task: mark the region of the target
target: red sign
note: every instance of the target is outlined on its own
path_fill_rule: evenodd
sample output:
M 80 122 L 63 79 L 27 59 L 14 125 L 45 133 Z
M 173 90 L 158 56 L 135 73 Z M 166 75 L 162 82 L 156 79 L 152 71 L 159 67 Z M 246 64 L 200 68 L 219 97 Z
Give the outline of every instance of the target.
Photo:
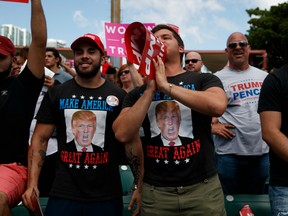
M 254 215 L 249 205 L 244 205 L 242 209 L 239 211 L 240 215 L 241 216 L 254 216 Z
M 165 61 L 166 55 L 166 46 L 151 33 L 142 23 L 138 22 L 133 22 L 135 23 L 130 24 L 126 30 L 125 35 L 125 43 L 128 61 L 132 62 L 139 65 L 138 72 L 143 75 L 151 79 L 155 79 L 155 68 L 152 59 L 156 59 L 157 56 L 160 56 L 163 61 Z
M 0 0 L 1 1 L 14 2 L 27 3 L 29 3 L 29 0 Z

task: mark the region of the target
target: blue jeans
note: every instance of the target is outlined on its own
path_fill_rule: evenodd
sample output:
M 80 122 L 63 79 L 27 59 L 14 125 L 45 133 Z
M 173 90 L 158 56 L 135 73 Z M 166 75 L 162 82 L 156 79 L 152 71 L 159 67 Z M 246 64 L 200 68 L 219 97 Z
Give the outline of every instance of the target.
M 84 202 L 65 199 L 60 198 L 50 197 L 48 201 L 47 206 L 45 210 L 45 216 L 91 216 L 89 215 L 98 216 L 122 216 L 123 207 L 123 203 L 122 198 L 111 200 L 95 202 Z
M 269 196 L 271 208 L 272 216 L 287 216 L 288 214 L 288 187 L 270 186 L 269 187 Z
M 266 181 L 269 175 L 269 157 L 268 153 L 261 156 L 240 156 L 231 154 L 223 155 L 216 154 L 216 163 L 218 170 L 219 176 L 223 190 L 225 194 L 261 194 L 265 193 L 265 187 Z

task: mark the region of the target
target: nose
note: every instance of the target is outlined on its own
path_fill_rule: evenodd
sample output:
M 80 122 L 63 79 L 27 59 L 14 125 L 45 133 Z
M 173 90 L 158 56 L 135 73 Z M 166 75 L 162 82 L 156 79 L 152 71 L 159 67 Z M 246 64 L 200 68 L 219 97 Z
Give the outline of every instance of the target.
M 88 132 L 88 126 L 84 126 L 83 128 L 83 132 L 86 133 Z
M 87 58 L 88 57 L 88 53 L 89 52 L 85 51 L 82 53 L 82 58 Z

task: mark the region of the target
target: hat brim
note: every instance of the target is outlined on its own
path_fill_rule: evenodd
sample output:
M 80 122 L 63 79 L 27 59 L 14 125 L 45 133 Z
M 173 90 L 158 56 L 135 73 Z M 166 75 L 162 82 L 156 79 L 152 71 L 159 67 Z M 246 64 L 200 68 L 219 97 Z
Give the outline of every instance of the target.
M 7 50 L 0 49 L 0 54 L 6 56 L 7 56 L 11 53 L 6 51 Z
M 81 37 L 77 39 L 71 44 L 71 48 L 74 52 L 75 50 L 80 44 L 87 43 L 92 44 L 97 47 L 102 54 L 104 54 L 104 52 L 98 45 L 94 40 L 88 37 Z

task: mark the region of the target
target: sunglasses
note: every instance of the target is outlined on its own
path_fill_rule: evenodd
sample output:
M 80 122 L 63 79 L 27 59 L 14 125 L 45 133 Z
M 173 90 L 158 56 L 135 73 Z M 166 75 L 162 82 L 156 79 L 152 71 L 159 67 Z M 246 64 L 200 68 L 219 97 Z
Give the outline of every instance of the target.
M 197 59 L 187 59 L 186 61 L 185 59 L 185 64 L 189 64 L 191 60 L 192 63 L 197 63 L 197 62 L 202 60 Z
M 130 71 L 129 70 L 125 70 L 120 72 L 119 71 L 118 76 L 122 76 L 122 75 L 126 74 L 126 75 L 130 73 Z
M 238 45 L 242 48 L 244 48 L 248 46 L 248 42 L 242 41 L 238 41 L 240 42 L 232 42 L 228 44 L 228 48 L 233 49 L 235 49 Z

